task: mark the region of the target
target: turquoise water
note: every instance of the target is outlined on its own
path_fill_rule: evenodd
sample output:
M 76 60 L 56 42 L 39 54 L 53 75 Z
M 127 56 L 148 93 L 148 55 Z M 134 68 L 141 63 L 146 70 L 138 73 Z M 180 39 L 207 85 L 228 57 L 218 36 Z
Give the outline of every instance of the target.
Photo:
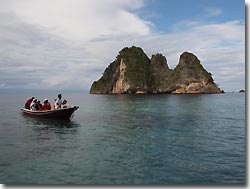
M 20 94 L 0 94 L 0 180 L 2 184 L 111 184 L 170 185 L 207 185 L 244 184 L 246 174 L 245 121 L 245 93 L 227 93 L 216 95 L 100 95 L 76 94 L 63 94 L 63 98 L 67 99 L 71 105 L 77 105 L 81 107 L 75 112 L 75 116 L 71 122 L 38 119 L 22 115 L 19 110 L 24 102 L 30 95 Z M 48 97 L 51 102 L 57 95 L 34 95 L 41 100 Z

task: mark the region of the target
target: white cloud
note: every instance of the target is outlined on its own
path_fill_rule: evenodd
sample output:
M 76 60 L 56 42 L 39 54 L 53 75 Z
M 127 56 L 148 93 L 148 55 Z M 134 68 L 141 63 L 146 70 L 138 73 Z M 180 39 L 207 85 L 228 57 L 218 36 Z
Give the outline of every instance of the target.
M 27 23 L 34 24 L 44 29 L 48 30 L 54 34 L 68 39 L 83 40 L 88 40 L 96 37 L 100 35 L 107 35 L 120 33 L 144 35 L 149 33 L 150 29 L 147 22 L 144 21 L 130 11 L 132 11 L 140 8 L 144 5 L 142 0 L 133 1 L 131 0 L 107 0 L 103 1 L 83 0 L 28 0 L 24 1 L 10 0 L 2 0 L 1 5 L 1 10 L 5 12 L 17 14 L 20 17 Z
M 177 23 L 174 32 L 164 34 L 152 33 L 150 27 L 152 23 L 137 16 L 136 11 L 144 7 L 144 1 L 124 0 L 108 0 L 104 1 L 84 0 L 52 0 L 28 0 L 24 1 L 10 0 L 0 0 L 0 89 L 15 88 L 53 89 L 58 90 L 68 89 L 89 90 L 93 81 L 100 78 L 105 68 L 112 62 L 123 47 L 133 45 L 142 47 L 149 57 L 155 53 L 162 53 L 167 57 L 170 68 L 174 68 L 178 63 L 180 54 L 185 51 L 189 51 L 197 55 L 204 67 L 213 74 L 215 80 L 221 88 L 227 91 L 235 90 L 230 82 L 238 83 L 237 87 L 244 88 L 245 54 L 244 24 L 238 21 L 230 21 L 222 23 L 204 23 L 190 20 Z
M 222 14 L 222 10 L 218 8 L 212 7 L 208 7 L 210 8 L 206 8 L 205 12 L 207 17 L 214 17 Z

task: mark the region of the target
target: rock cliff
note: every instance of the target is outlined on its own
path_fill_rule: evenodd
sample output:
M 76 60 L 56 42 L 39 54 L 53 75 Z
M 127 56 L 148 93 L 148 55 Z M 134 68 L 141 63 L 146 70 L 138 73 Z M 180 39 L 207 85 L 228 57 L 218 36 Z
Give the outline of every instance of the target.
M 180 56 L 179 63 L 174 70 L 170 69 L 168 66 L 166 57 L 161 54 L 152 55 L 151 60 L 150 60 L 140 47 L 134 47 L 122 49 L 114 62 L 110 63 L 99 80 L 94 82 L 91 87 L 90 92 L 92 94 L 121 94 L 134 93 L 138 94 L 143 93 L 223 93 L 214 82 L 211 74 L 206 71 L 200 63 L 200 61 L 196 56 L 189 52 L 185 52 Z

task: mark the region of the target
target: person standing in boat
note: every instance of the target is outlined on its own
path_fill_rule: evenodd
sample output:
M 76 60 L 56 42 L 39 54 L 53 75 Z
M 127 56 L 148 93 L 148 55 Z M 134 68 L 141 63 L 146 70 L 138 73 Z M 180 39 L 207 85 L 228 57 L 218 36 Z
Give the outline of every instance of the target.
M 62 104 L 62 95 L 60 94 L 58 94 L 58 97 L 55 102 L 55 109 L 57 109 L 61 108 Z
M 30 109 L 30 105 L 34 98 L 35 99 L 34 97 L 33 97 L 31 99 L 30 97 L 27 101 L 26 99 L 25 105 L 25 108 L 28 109 Z
M 47 110 L 51 110 L 51 106 L 47 98 L 46 100 L 45 98 L 44 103 L 41 108 L 40 110 L 42 111 Z

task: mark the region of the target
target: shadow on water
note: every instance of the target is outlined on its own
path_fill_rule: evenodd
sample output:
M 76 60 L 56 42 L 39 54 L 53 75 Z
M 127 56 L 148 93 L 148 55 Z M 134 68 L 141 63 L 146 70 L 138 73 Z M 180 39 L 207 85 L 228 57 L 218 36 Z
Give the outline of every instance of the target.
M 52 139 L 54 135 L 57 135 L 59 138 L 62 137 L 65 139 L 68 137 L 70 138 L 74 136 L 79 132 L 79 127 L 82 126 L 78 123 L 73 121 L 67 120 L 54 120 L 38 118 L 31 117 L 23 115 L 25 126 L 26 124 L 26 130 L 29 130 L 30 135 L 34 135 L 35 136 L 35 140 L 47 140 Z
M 31 117 L 23 115 L 22 116 L 26 124 L 29 125 L 37 126 L 42 127 L 60 128 L 74 128 L 82 126 L 80 124 L 75 122 L 76 121 L 66 120 L 56 120 L 40 118 Z

